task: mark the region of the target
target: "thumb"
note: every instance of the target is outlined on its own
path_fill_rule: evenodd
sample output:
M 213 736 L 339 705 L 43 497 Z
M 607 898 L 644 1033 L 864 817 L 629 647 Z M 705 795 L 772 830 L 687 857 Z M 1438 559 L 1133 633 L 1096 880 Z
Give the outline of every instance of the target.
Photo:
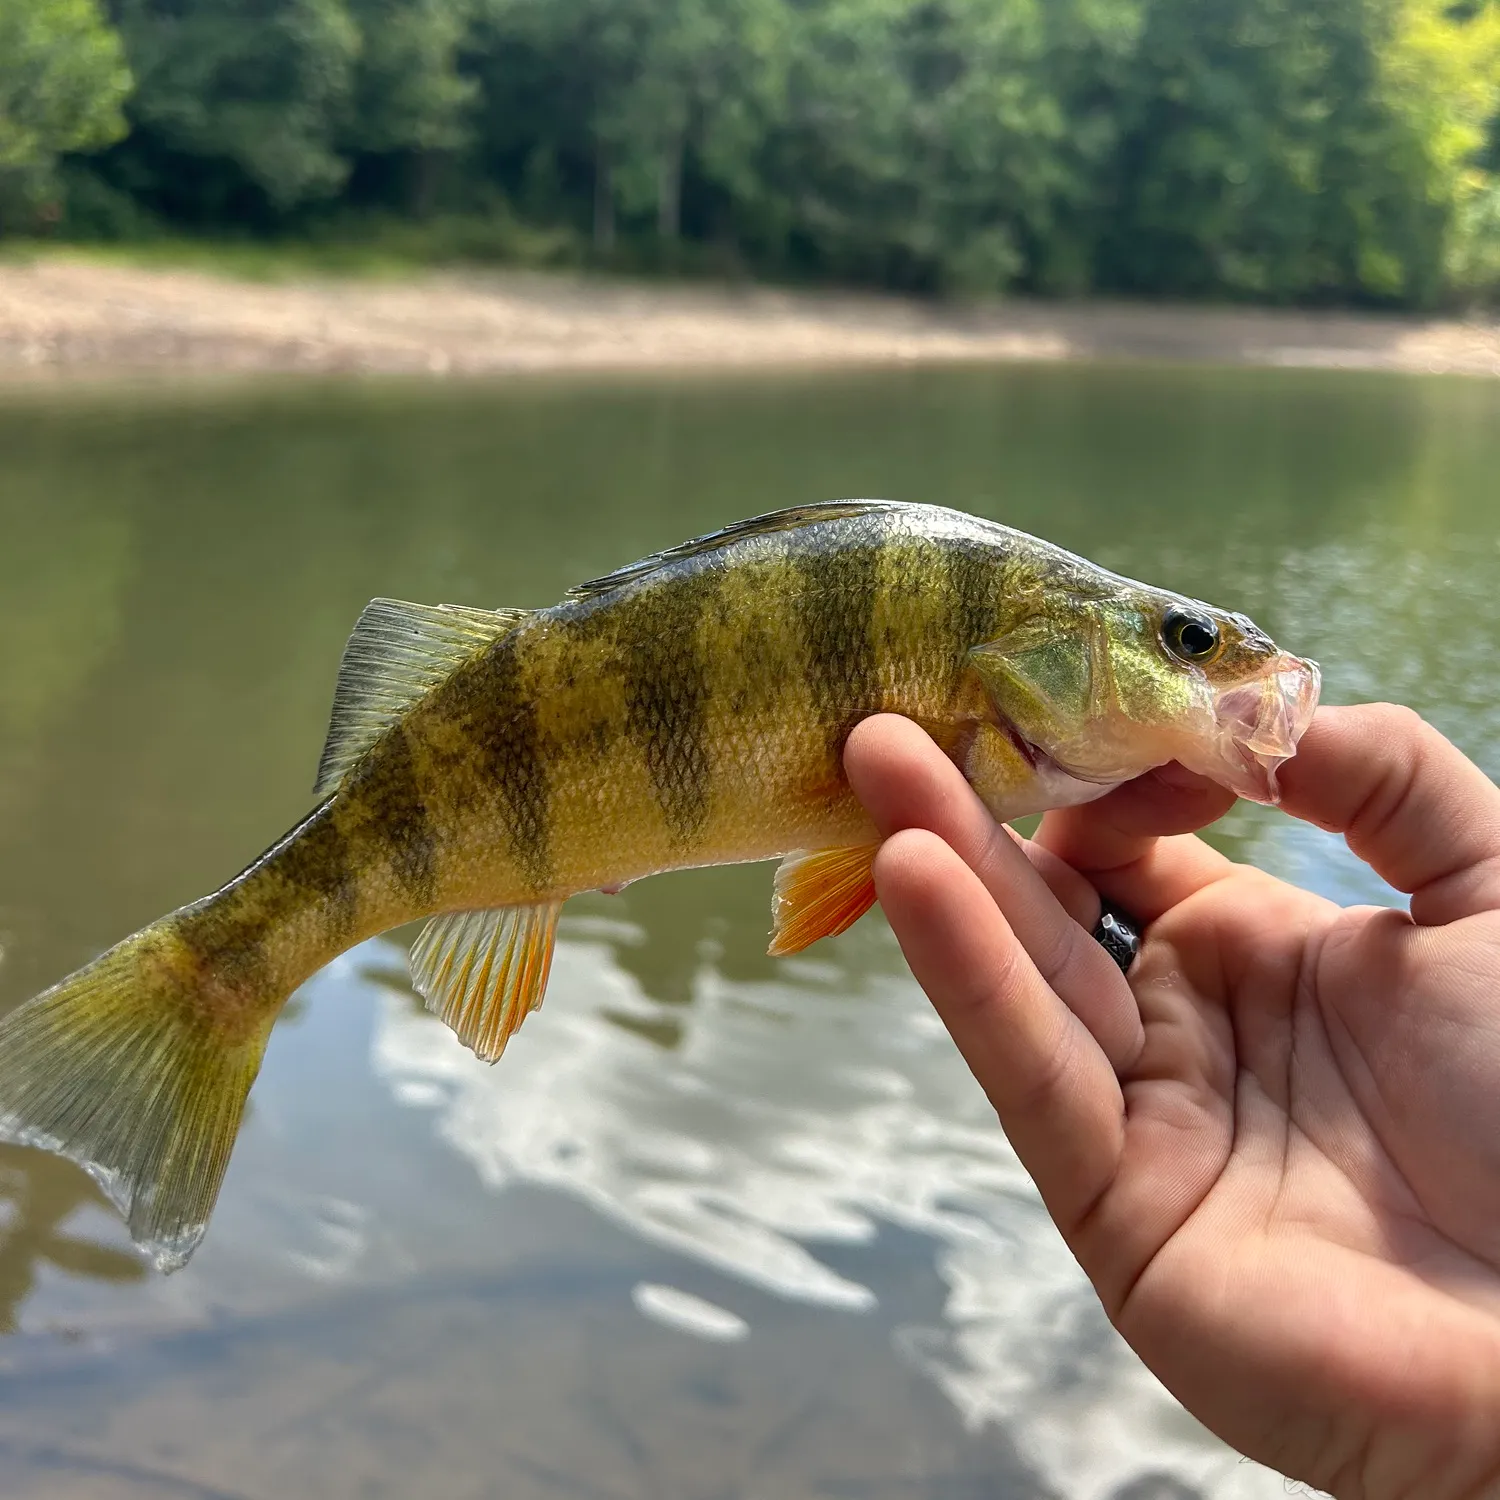
M 1282 767 L 1282 805 L 1290 814 L 1345 837 L 1351 850 L 1393 886 L 1411 896 L 1411 916 L 1421 925 L 1439 925 L 1500 907 L 1500 789 L 1443 735 L 1409 709 L 1385 703 L 1319 710 L 1293 758 Z

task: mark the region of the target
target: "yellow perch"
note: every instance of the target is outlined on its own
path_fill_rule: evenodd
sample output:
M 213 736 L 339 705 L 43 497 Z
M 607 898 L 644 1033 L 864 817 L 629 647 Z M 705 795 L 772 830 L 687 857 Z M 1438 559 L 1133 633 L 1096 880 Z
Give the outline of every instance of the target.
M 413 981 L 428 1003 L 479 1056 L 492 1061 L 544 992 L 559 912 L 566 897 L 668 869 L 784 857 L 775 879 L 773 953 L 786 954 L 847 927 L 871 905 L 875 833 L 844 779 L 840 753 L 851 726 L 877 711 L 904 713 L 929 731 L 1000 820 L 1085 800 L 1173 758 L 1252 798 L 1275 801 L 1275 766 L 1292 754 L 1318 698 L 1317 666 L 1280 652 L 1247 618 L 1126 580 L 1025 534 L 939 507 L 856 500 L 788 510 L 737 524 L 578 587 L 551 609 L 492 611 L 376 600 L 363 613 L 344 653 L 312 814 L 222 889 L 157 921 L 0 1021 L 0 1138 L 63 1153 L 96 1178 L 161 1269 L 183 1265 L 203 1236 L 272 1023 L 296 986 L 362 938 L 428 916 L 411 956 Z

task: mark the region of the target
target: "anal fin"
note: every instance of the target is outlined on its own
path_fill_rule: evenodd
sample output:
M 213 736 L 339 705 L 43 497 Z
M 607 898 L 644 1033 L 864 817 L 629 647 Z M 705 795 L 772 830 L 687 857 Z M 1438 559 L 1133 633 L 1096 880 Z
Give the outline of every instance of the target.
M 428 1005 L 481 1060 L 495 1062 L 528 1013 L 541 1005 L 551 964 L 561 902 L 446 914 L 430 921 L 412 947 L 409 962 L 413 983 Z
M 813 851 L 797 851 L 785 857 L 776 871 L 773 901 L 773 932 L 768 951 L 772 956 L 786 956 L 800 951 L 822 937 L 837 935 L 852 925 L 876 901 L 871 867 L 879 845 L 873 844 Z

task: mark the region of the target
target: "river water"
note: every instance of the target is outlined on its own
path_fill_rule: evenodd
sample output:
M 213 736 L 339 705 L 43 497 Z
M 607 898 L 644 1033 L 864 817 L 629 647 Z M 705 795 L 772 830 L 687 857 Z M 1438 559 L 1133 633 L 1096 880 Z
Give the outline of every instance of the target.
M 209 1238 L 187 1270 L 168 1279 L 144 1271 L 120 1225 L 79 1171 L 34 1152 L 0 1149 L 0 1489 L 15 1500 L 264 1500 L 295 1496 L 633 1500 L 1042 1500 L 1251 1500 L 1285 1493 L 1281 1478 L 1237 1459 L 1181 1412 L 1111 1331 L 877 915 L 792 961 L 765 958 L 770 871 L 758 866 L 670 876 L 569 904 L 547 1003 L 493 1070 L 475 1061 L 415 1002 L 394 940 L 366 943 L 305 986 L 276 1030 Z M 342 638 L 369 596 L 520 606 L 550 604 L 569 584 L 728 520 L 796 502 L 865 494 L 954 505 L 1041 533 L 1119 570 L 1248 611 L 1282 643 L 1323 661 L 1330 702 L 1389 696 L 1423 710 L 1494 775 L 1499 769 L 1500 383 L 1328 373 L 1098 366 L 451 386 L 355 385 L 9 391 L 0 404 L 0 1005 L 16 1003 L 137 926 L 223 881 L 306 810 Z M 1232 852 L 1345 901 L 1393 898 L 1334 841 L 1264 809 L 1240 807 L 1212 835 Z

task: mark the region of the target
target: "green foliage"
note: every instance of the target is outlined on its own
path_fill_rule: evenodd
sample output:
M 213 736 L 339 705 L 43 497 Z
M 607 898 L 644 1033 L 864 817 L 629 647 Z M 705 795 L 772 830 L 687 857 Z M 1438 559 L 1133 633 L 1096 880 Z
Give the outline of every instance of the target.
M 37 208 L 51 188 L 57 158 L 64 152 L 94 149 L 109 144 L 126 130 L 120 107 L 131 85 L 119 39 L 107 24 L 95 0 L 0 0 L 0 226 Z
M 1382 94 L 1393 114 L 1402 122 L 1410 178 L 1425 185 L 1429 215 L 1441 222 L 1441 263 L 1434 254 L 1421 293 L 1427 301 L 1445 284 L 1460 300 L 1500 299 L 1500 176 L 1500 77 L 1500 2 L 1456 4 L 1451 0 L 1405 0 L 1384 59 Z
M 1416 305 L 1489 293 L 1500 253 L 1500 0 L 111 0 L 137 82 L 129 139 L 99 154 L 108 126 L 59 135 L 41 152 L 87 151 L 69 171 L 70 229 L 100 235 L 193 229 L 347 240 L 352 225 L 412 223 L 411 244 L 470 258 L 591 256 L 602 265 L 727 269 L 941 292 L 1124 293 Z M 34 16 L 91 15 L 90 0 L 0 0 L 0 27 Z M 0 31 L 0 161 L 8 137 L 7 50 Z M 90 93 L 107 121 L 125 84 Z
M 1402 0 L 1155 0 L 1125 100 L 1118 214 L 1101 248 L 1100 280 L 1127 290 L 1230 294 L 1304 300 L 1356 294 L 1379 299 L 1429 301 L 1438 290 L 1444 233 L 1455 157 L 1439 138 L 1444 121 L 1420 119 L 1411 101 L 1425 90 L 1393 86 L 1390 60 L 1407 27 Z
M 603 251 L 613 248 L 618 218 L 653 225 L 660 240 L 670 247 L 683 231 L 684 188 L 690 177 L 700 196 L 729 204 L 757 191 L 756 153 L 782 111 L 793 12 L 783 0 L 492 0 L 480 27 L 479 69 L 485 100 L 482 145 L 504 181 L 535 209 L 556 211 L 571 192 L 576 210 L 586 204 L 595 244 Z
M 225 218 L 266 205 L 274 213 L 339 191 L 349 167 L 337 150 L 337 132 L 349 110 L 360 37 L 342 0 L 117 0 L 117 19 L 138 82 L 129 108 L 135 150 L 125 172 L 166 213 L 188 218 Z
M 458 73 L 458 55 L 475 10 L 469 0 L 349 0 L 349 11 L 361 39 L 355 79 L 353 128 L 348 139 L 354 150 L 373 153 L 455 150 L 467 143 L 466 116 L 475 94 L 475 84 Z
M 1450 240 L 1446 269 L 1448 282 L 1458 297 L 1467 302 L 1500 305 L 1500 181 L 1493 181 L 1465 199 L 1457 210 Z
M 1115 122 L 1103 102 L 1118 84 L 1118 68 L 1133 46 L 1140 17 L 1134 0 L 863 0 L 815 0 L 801 11 L 787 119 L 769 143 L 767 185 L 778 197 L 782 230 L 814 267 L 829 274 L 908 287 L 994 292 L 1016 281 L 1068 282 L 1099 177 L 1116 144 Z

